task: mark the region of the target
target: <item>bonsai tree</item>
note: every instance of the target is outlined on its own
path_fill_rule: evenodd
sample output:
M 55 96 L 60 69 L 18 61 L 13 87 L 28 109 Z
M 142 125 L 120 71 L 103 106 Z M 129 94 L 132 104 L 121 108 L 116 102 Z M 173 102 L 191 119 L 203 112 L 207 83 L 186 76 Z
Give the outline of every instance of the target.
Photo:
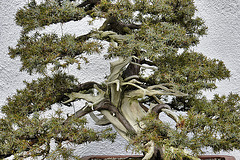
M 142 152 L 145 160 L 150 159 L 163 160 L 178 159 L 198 159 L 197 156 L 203 152 L 205 147 L 210 147 L 215 151 L 240 149 L 240 119 L 239 96 L 231 93 L 227 96 L 215 95 L 213 99 L 209 101 L 201 92 L 205 90 L 212 90 L 216 88 L 215 81 L 230 78 L 230 72 L 221 60 L 211 59 L 200 53 L 194 52 L 191 48 L 199 43 L 199 38 L 206 34 L 206 27 L 203 20 L 195 15 L 196 8 L 192 0 L 136 0 L 132 1 L 124 0 L 109 1 L 105 0 L 87 0 L 80 3 L 73 0 L 46 0 L 38 4 L 32 0 L 27 5 L 17 11 L 15 20 L 22 28 L 21 36 L 15 48 L 9 48 L 9 55 L 13 58 L 19 57 L 22 63 L 21 71 L 41 75 L 38 79 L 26 83 L 26 88 L 17 91 L 0 110 L 6 115 L 0 121 L 0 157 L 3 158 L 14 154 L 16 158 L 41 156 L 45 158 L 53 159 L 59 156 L 66 159 L 75 158 L 70 149 L 64 147 L 64 143 L 74 143 L 78 144 L 107 139 L 114 141 L 115 134 L 108 128 L 98 132 L 86 126 L 86 119 L 82 118 L 88 113 L 97 124 L 102 126 L 112 124 L 116 131 L 129 142 L 129 147 L 134 151 Z M 88 62 L 87 55 L 100 53 L 102 49 L 102 41 L 109 42 L 108 51 L 104 56 L 111 61 L 105 61 L 110 64 L 110 73 L 103 82 L 99 83 L 92 81 L 81 83 L 74 75 L 70 75 L 65 71 L 71 64 L 81 70 L 81 63 Z M 60 36 L 53 33 L 45 34 L 38 33 L 36 29 L 56 23 L 61 23 L 80 20 L 87 16 L 91 17 L 91 21 L 104 19 L 102 26 L 84 35 L 78 36 L 68 34 Z M 51 116 L 47 117 L 40 116 L 43 112 L 51 109 L 55 103 L 71 107 L 73 101 L 86 100 L 85 105 L 71 115 L 65 116 L 63 111 L 59 110 Z M 163 112 L 176 123 L 171 125 L 163 121 L 163 116 Z M 50 149 L 52 140 L 58 145 L 54 149 Z M 178 111 L 183 111 L 187 114 L 180 115 Z M 96 115 L 98 111 L 101 115 Z

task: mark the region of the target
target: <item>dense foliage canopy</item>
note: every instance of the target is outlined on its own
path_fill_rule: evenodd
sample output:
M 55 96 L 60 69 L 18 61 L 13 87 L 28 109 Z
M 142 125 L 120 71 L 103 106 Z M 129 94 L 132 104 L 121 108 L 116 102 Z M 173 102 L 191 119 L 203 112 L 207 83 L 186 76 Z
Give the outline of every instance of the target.
M 142 151 L 145 159 L 195 159 L 203 151 L 204 147 L 211 147 L 214 151 L 240 149 L 240 109 L 239 105 L 240 97 L 232 93 L 227 96 L 216 95 L 212 100 L 208 100 L 202 95 L 202 91 L 216 89 L 216 80 L 223 80 L 230 77 L 230 72 L 221 60 L 211 59 L 191 49 L 199 43 L 199 38 L 206 34 L 207 29 L 203 20 L 195 15 L 196 8 L 193 0 L 90 0 L 86 0 L 80 3 L 74 0 L 46 0 L 40 3 L 32 0 L 16 12 L 16 24 L 22 27 L 21 36 L 15 48 L 9 48 L 9 54 L 11 58 L 19 57 L 22 63 L 21 71 L 42 75 L 38 79 L 25 83 L 26 87 L 9 98 L 7 104 L 1 107 L 1 111 L 6 116 L 0 119 L 0 159 L 14 154 L 16 158 L 40 156 L 51 159 L 58 157 L 66 159 L 70 157 L 78 159 L 70 150 L 63 145 L 67 142 L 79 144 L 94 141 L 98 141 L 106 139 L 113 141 L 116 135 L 108 128 L 101 131 L 95 131 L 85 126 L 87 120 L 81 117 L 89 113 L 97 125 L 112 125 L 120 135 L 129 141 L 129 147 L 136 151 Z M 81 69 L 82 63 L 88 63 L 88 55 L 101 53 L 103 46 L 100 41 L 108 41 L 109 45 L 106 59 L 116 59 L 110 63 L 110 73 L 103 82 L 99 83 L 91 81 L 83 83 L 79 82 L 75 75 L 70 75 L 64 70 L 74 63 L 77 69 Z M 35 30 L 53 24 L 71 21 L 78 21 L 87 16 L 93 21 L 104 18 L 104 25 L 84 35 L 79 36 L 67 34 L 60 36 L 54 33 L 41 34 Z M 46 117 L 40 116 L 43 112 L 51 109 L 55 103 L 65 106 L 71 106 L 71 102 L 77 101 L 83 99 L 87 103 L 72 115 L 65 116 L 60 109 L 53 115 Z M 161 111 L 175 121 L 175 126 L 171 126 L 162 120 Z M 101 112 L 102 117 L 96 116 L 93 111 Z M 185 111 L 186 115 L 179 115 L 176 111 Z M 53 142 L 57 144 L 54 150 L 50 147 Z M 147 70 L 151 70 L 151 74 L 147 74 Z M 186 149 L 192 151 L 187 153 Z

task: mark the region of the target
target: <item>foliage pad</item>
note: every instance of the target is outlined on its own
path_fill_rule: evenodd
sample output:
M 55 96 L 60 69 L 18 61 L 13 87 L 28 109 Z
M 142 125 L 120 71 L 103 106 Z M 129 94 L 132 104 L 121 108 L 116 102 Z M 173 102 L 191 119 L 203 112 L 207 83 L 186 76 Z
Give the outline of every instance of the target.
M 102 0 L 86 0 L 80 3 L 74 0 L 46 0 L 38 4 L 33 0 L 16 12 L 16 23 L 23 28 L 20 38 L 16 47 L 9 48 L 9 54 L 11 58 L 19 58 L 22 63 L 21 71 L 25 71 L 30 74 L 38 74 L 42 77 L 30 82 L 24 82 L 26 87 L 16 92 L 0 110 L 6 115 L 0 119 L 0 159 L 13 155 L 17 158 L 42 156 L 43 158 L 56 159 L 79 159 L 66 144 L 79 144 L 108 139 L 113 142 L 115 135 L 108 127 L 99 132 L 86 127 L 86 120 L 82 117 L 89 114 L 96 124 L 102 126 L 111 124 L 119 134 L 127 140 L 134 151 L 144 152 L 144 160 L 150 159 L 155 160 L 191 159 L 198 160 L 197 156 L 203 152 L 203 147 L 211 147 L 214 151 L 239 149 L 240 138 L 239 95 L 231 93 L 227 96 L 216 95 L 212 100 L 208 100 L 201 93 L 205 90 L 212 90 L 216 88 L 215 82 L 229 78 L 230 72 L 221 60 L 208 58 L 203 54 L 192 51 L 191 48 L 199 43 L 199 38 L 206 34 L 207 29 L 203 20 L 195 15 L 196 8 L 192 0 L 118 0 L 114 1 Z M 106 59 L 116 58 L 112 62 L 104 61 L 110 64 L 110 74 L 106 76 L 104 82 L 94 82 L 88 77 L 89 81 L 82 83 L 76 77 L 80 75 L 71 75 L 65 72 L 71 64 L 81 70 L 81 64 L 89 62 L 87 58 L 89 54 L 96 54 L 101 57 L 102 41 L 109 42 L 108 51 L 105 55 Z M 60 36 L 54 33 L 40 34 L 36 30 L 52 24 L 78 21 L 87 16 L 93 21 L 100 19 L 104 20 L 102 26 L 80 36 L 65 34 Z M 72 115 L 68 115 L 59 109 L 49 116 L 43 116 L 57 104 L 62 108 L 71 106 L 71 102 L 85 100 L 85 105 L 80 107 Z M 174 122 L 170 125 L 162 119 L 164 113 Z M 179 115 L 176 111 L 184 111 L 186 115 Z

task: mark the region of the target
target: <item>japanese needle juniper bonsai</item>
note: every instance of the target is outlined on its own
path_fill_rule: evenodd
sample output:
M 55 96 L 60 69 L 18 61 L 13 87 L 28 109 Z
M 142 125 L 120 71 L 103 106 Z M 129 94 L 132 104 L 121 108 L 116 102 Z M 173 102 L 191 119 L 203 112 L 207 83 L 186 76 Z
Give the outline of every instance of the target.
M 106 139 L 113 140 L 115 135 L 108 128 L 100 132 L 85 127 L 86 120 L 82 117 L 88 113 L 98 125 L 107 125 L 112 124 L 116 131 L 128 141 L 133 150 L 144 153 L 144 159 L 164 160 L 177 159 L 197 159 L 197 155 L 201 153 L 204 147 L 211 147 L 214 151 L 240 149 L 240 139 L 239 96 L 235 94 L 224 96 L 215 95 L 212 100 L 207 100 L 200 91 L 216 89 L 216 80 L 222 80 L 230 77 L 230 73 L 222 61 L 208 58 L 202 54 L 192 51 L 191 48 L 199 43 L 199 38 L 206 34 L 206 27 L 202 19 L 194 15 L 196 10 L 193 0 L 117 0 L 113 1 L 105 0 L 88 0 L 78 3 L 73 0 L 46 0 L 38 4 L 33 0 L 16 13 L 16 23 L 23 28 L 18 44 L 15 48 L 9 48 L 9 54 L 11 58 L 20 57 L 22 64 L 21 71 L 25 71 L 31 74 L 42 74 L 41 78 L 25 83 L 26 87 L 8 99 L 7 105 L 2 106 L 1 110 L 5 115 L 0 121 L 0 157 L 2 158 L 12 155 L 17 157 L 28 156 L 37 156 L 41 155 L 46 158 L 59 155 L 68 160 L 72 153 L 62 145 L 65 141 L 79 144 Z M 76 64 L 79 70 L 82 61 L 88 62 L 86 55 L 100 53 L 102 48 L 101 41 L 109 41 L 107 59 L 115 59 L 110 64 L 110 73 L 102 83 L 90 81 L 85 83 L 79 82 L 75 77 L 64 72 L 69 65 Z M 76 36 L 67 34 L 60 36 L 52 33 L 46 34 L 37 33 L 35 29 L 53 24 L 80 20 L 87 16 L 91 17 L 93 21 L 101 18 L 105 20 L 102 26 L 84 35 Z M 87 104 L 65 119 L 61 110 L 54 115 L 46 118 L 40 116 L 42 112 L 50 109 L 55 102 L 66 106 L 81 99 L 85 100 Z M 176 126 L 170 126 L 162 121 L 161 111 L 175 121 Z M 55 151 L 51 151 L 50 140 L 58 144 Z M 176 111 L 185 111 L 188 115 L 182 116 L 177 114 Z M 103 114 L 101 119 L 92 112 L 97 111 Z M 151 70 L 151 74 L 146 74 L 146 69 Z

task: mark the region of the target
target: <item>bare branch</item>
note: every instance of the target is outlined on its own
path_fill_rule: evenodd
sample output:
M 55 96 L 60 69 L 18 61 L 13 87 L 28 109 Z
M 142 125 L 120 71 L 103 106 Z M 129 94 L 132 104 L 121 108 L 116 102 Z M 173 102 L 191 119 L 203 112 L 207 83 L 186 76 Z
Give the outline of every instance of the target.
M 76 37 L 76 39 L 74 40 L 82 42 L 87 41 L 90 37 L 91 39 L 91 36 L 92 32 L 90 32 L 87 34 Z
M 66 90 L 67 93 L 76 92 L 87 90 L 94 88 L 94 85 L 96 85 L 100 88 L 103 89 L 100 84 L 97 83 L 92 81 L 90 81 L 88 82 L 82 83 L 73 88 L 68 90 L 67 92 Z
M 177 123 L 179 122 L 179 118 L 178 117 L 171 109 L 169 105 L 165 104 L 159 104 L 155 106 L 149 110 L 151 113 L 155 113 L 157 114 L 156 119 L 158 119 L 158 115 L 162 112 L 164 112 L 166 114 L 171 118 Z
M 89 102 L 93 103 L 93 105 L 98 103 L 102 100 L 104 99 L 105 92 L 99 88 L 98 87 L 98 86 L 94 84 L 94 88 L 98 90 L 99 94 L 95 96 L 96 95 L 90 94 L 86 94 L 79 92 L 65 93 L 64 95 L 68 96 L 70 98 L 66 101 L 62 103 L 68 103 L 74 101 L 78 99 L 83 99 Z
M 74 114 L 73 115 L 68 117 L 64 122 L 63 124 L 65 125 L 69 124 L 70 121 L 75 118 L 80 118 L 89 113 L 93 111 L 91 107 L 87 106 L 89 107 L 85 107 L 79 110 Z
M 145 112 L 148 112 L 149 109 L 144 105 L 142 105 L 144 104 L 139 102 L 139 105 L 143 108 Z
M 109 100 L 104 100 L 100 102 L 95 108 L 95 110 L 99 111 L 106 110 L 110 111 L 110 113 L 116 117 L 122 124 L 127 130 L 127 131 L 132 133 L 136 133 L 136 131 L 135 130 L 127 120 L 114 105 L 113 106 Z
M 111 124 L 110 121 L 105 117 L 107 116 L 103 116 L 100 120 L 93 112 L 90 112 L 89 114 L 92 119 L 94 120 L 96 125 L 104 126 L 107 125 Z
M 159 104 L 155 106 L 151 109 L 152 114 L 153 113 L 157 113 L 157 116 L 161 111 L 162 113 L 162 109 L 171 109 L 169 105 L 165 104 Z

